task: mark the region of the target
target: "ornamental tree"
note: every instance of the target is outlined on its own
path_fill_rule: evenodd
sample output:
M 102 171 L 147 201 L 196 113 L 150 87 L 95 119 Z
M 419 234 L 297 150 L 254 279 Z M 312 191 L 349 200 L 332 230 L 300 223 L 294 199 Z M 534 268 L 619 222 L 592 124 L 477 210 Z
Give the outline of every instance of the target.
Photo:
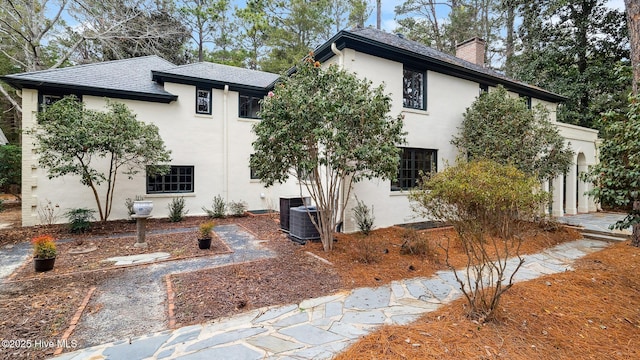
M 631 225 L 633 231 L 631 244 L 640 248 L 640 96 L 631 96 L 626 113 L 614 111 L 604 114 L 602 122 L 604 126 L 602 135 L 604 139 L 599 149 L 599 163 L 593 166 L 584 177 L 595 185 L 588 193 L 602 204 L 626 209 L 629 215 L 614 224 L 610 228 L 625 229 Z
M 533 109 L 528 109 L 524 101 L 510 96 L 504 87 L 499 86 L 490 92 L 482 94 L 465 112 L 459 135 L 453 138 L 452 143 L 472 159 L 489 159 L 505 165 L 511 164 L 528 175 L 537 177 L 541 180 L 551 179 L 560 174 L 566 172 L 572 161 L 572 152 L 565 144 L 556 127 L 550 122 L 547 111 L 542 106 L 538 106 Z
M 289 77 L 283 77 L 273 91 L 263 100 L 260 114 L 262 121 L 253 126 L 257 138 L 253 143 L 255 153 L 250 162 L 258 177 L 268 186 L 285 182 L 291 175 L 299 180 L 301 196 L 305 187 L 318 209 L 318 221 L 312 220 L 319 231 L 325 252 L 332 249 L 333 233 L 339 218 L 342 218 L 353 183 L 372 178 L 393 179 L 396 175 L 399 158 L 398 145 L 404 142 L 403 122 L 401 115 L 394 118 L 388 115 L 391 107 L 391 98 L 385 94 L 383 86 L 374 87 L 370 81 L 363 79 L 334 65 L 321 69 L 320 64 L 310 57 L 298 65 L 296 72 Z
M 156 126 L 136 120 L 136 116 L 123 103 L 107 102 L 107 112 L 86 109 L 85 104 L 72 96 L 68 96 L 44 109 L 38 115 L 38 125 L 28 131 L 35 137 L 35 150 L 38 155 L 39 165 L 47 170 L 49 179 L 70 175 L 80 176 L 80 183 L 92 189 L 101 221 L 107 221 L 111 211 L 116 182 L 119 174 L 125 175 L 130 179 L 145 168 L 149 174 L 165 174 L 169 169 L 168 165 L 161 165 L 170 162 L 170 151 L 166 149 Z M 104 194 L 100 197 L 99 190 L 103 190 Z M 105 183 L 105 188 L 99 188 Z
M 499 303 L 501 295 L 513 285 L 514 276 L 524 262 L 519 252 L 524 233 L 530 228 L 524 220 L 535 218 L 544 202 L 548 201 L 548 193 L 541 191 L 533 192 L 532 188 L 536 185 L 537 179 L 524 173 L 512 165 L 502 165 L 496 162 L 487 160 L 475 160 L 470 162 L 462 162 L 430 176 L 424 176 L 418 188 L 411 191 L 410 198 L 414 211 L 424 216 L 451 224 L 457 233 L 467 258 L 467 268 L 461 272 L 456 270 L 449 262 L 448 252 L 449 244 L 444 247 L 447 252 L 447 265 L 452 269 L 461 289 L 469 304 L 469 316 L 476 320 L 482 321 L 491 319 Z M 508 268 L 508 259 L 513 256 L 517 256 L 519 260 L 513 268 Z

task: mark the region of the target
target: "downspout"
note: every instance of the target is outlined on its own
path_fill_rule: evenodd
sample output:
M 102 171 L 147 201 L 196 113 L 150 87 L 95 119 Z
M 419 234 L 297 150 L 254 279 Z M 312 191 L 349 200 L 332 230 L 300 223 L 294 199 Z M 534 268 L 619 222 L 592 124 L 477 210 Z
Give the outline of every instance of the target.
M 344 56 L 342 52 L 343 51 L 338 50 L 337 46 L 333 43 L 331 44 L 331 49 L 333 53 L 337 56 L 338 56 L 338 64 L 341 70 L 342 69 L 344 68 Z
M 341 199 L 340 203 L 342 208 L 338 210 L 340 215 L 338 221 L 336 225 L 336 229 L 332 229 L 335 231 L 342 232 L 344 224 L 346 205 L 348 199 L 345 199 L 345 194 L 347 193 L 345 188 L 346 184 L 345 177 L 342 180 L 342 186 L 340 190 L 339 198 Z M 344 56 L 343 52 L 339 50 L 335 43 L 331 43 L 331 50 L 338 58 L 338 65 L 340 69 L 344 69 Z
M 229 201 L 228 195 L 229 181 L 229 167 L 228 130 L 229 125 L 228 122 L 228 97 L 229 87 L 226 83 L 224 87 L 223 104 L 223 164 L 224 172 L 223 187 L 223 191 L 225 202 Z

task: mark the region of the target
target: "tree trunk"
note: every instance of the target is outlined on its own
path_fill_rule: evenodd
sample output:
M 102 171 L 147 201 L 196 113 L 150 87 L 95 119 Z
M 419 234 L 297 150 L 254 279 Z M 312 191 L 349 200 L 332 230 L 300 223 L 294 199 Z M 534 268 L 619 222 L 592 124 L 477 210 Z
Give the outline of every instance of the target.
M 632 230 L 631 245 L 636 247 L 640 247 L 640 223 L 639 223 L 632 225 Z M 640 211 L 640 200 L 635 200 L 633 204 L 633 208 L 634 212 L 636 212 Z
M 636 0 L 625 0 L 626 11 L 629 34 L 631 53 L 631 60 L 633 72 L 633 94 L 638 95 L 638 88 L 640 80 L 640 3 Z
M 515 42 L 514 37 L 515 10 L 515 6 L 512 1 L 507 1 L 506 4 L 507 9 L 506 24 L 506 31 L 505 54 L 506 58 L 505 63 L 505 69 L 507 76 L 513 76 L 512 65 L 515 46 L 514 45 Z

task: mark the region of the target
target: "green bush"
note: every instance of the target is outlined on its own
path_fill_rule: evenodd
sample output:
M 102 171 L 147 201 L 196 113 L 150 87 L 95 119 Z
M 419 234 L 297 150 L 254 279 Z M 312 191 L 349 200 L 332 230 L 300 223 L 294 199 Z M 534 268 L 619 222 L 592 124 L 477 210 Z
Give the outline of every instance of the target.
M 533 177 L 526 174 L 512 166 L 501 165 L 493 161 L 478 160 L 467 163 L 459 163 L 427 178 L 425 176 L 419 188 L 411 192 L 410 198 L 413 202 L 415 211 L 436 220 L 446 221 L 452 225 L 458 234 L 469 264 L 463 276 L 453 271 L 469 304 L 469 316 L 479 321 L 490 320 L 499 302 L 500 296 L 513 285 L 513 277 L 524 261 L 518 252 L 523 236 L 530 227 L 525 220 L 535 220 L 538 216 L 543 204 L 549 200 L 548 194 L 540 190 L 539 182 Z M 521 260 L 510 275 L 506 273 L 506 262 L 510 256 L 516 256 Z M 450 265 L 447 252 L 447 264 Z
M 66 211 L 65 215 L 69 221 L 68 228 L 71 233 L 83 233 L 87 232 L 91 229 L 92 225 L 91 221 L 95 220 L 94 219 L 95 210 L 83 208 L 77 208 Z
M 185 201 L 183 197 L 176 197 L 168 204 L 169 214 L 169 220 L 172 222 L 179 222 L 183 220 L 185 215 L 189 212 L 185 208 Z
M 243 201 L 233 201 L 229 202 L 228 207 L 229 211 L 232 216 L 239 217 L 244 216 L 247 209 L 247 204 Z
M 365 235 L 369 235 L 373 227 L 374 221 L 373 210 L 374 212 L 373 206 L 370 208 L 363 202 L 356 198 L 357 204 L 353 209 L 354 218 L 360 231 Z
M 221 218 L 225 217 L 226 213 L 226 204 L 225 202 L 220 195 L 216 195 L 213 200 L 212 206 L 212 210 L 205 207 L 201 207 L 207 214 L 210 218 Z
M 10 185 L 21 185 L 21 149 L 19 146 L 11 145 L 0 146 L 0 190 L 11 189 Z

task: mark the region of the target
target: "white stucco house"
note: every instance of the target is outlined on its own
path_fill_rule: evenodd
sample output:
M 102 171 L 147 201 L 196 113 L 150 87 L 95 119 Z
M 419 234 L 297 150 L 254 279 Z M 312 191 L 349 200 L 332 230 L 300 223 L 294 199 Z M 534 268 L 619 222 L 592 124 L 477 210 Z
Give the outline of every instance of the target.
M 133 179 L 119 181 L 111 219 L 127 218 L 124 200 L 139 195 L 154 201 L 154 216 L 160 217 L 168 215 L 167 205 L 174 197 L 184 196 L 190 215 L 204 214 L 202 206 L 210 207 L 213 197 L 220 194 L 227 201 L 246 201 L 250 209 L 278 209 L 279 197 L 299 194 L 299 186 L 294 179 L 267 189 L 253 176 L 249 164 L 254 136 L 250 127 L 258 121 L 259 100 L 273 87 L 279 75 L 209 63 L 199 63 L 177 66 L 155 56 L 130 59 L 3 76 L 2 80 L 19 90 L 22 98 L 24 128 L 34 127 L 40 106 L 68 94 L 76 94 L 90 108 L 103 109 L 107 98 L 123 102 L 136 113 L 139 120 L 157 125 L 168 149 L 172 150 L 171 174 L 160 177 L 148 177 L 143 174 Z M 516 96 L 526 97 L 532 105 L 540 103 L 548 108 L 554 122 L 557 106 L 565 99 L 561 96 L 508 78 L 482 65 L 484 47 L 478 39 L 461 44 L 457 58 L 393 34 L 367 28 L 341 31 L 315 51 L 316 59 L 326 65 L 335 64 L 370 80 L 375 84 L 384 83 L 393 100 L 392 115 L 403 113 L 408 136 L 403 149 L 397 182 L 374 180 L 355 184 L 352 194 L 375 208 L 376 227 L 426 220 L 415 217 L 410 209 L 407 190 L 414 186 L 420 170 L 440 170 L 447 162 L 453 163 L 459 152 L 450 142 L 462 121 L 462 114 L 481 93 L 501 84 Z M 64 208 L 95 207 L 92 192 L 72 176 L 48 180 L 46 171 L 38 167 L 31 137 L 23 135 L 22 221 L 24 226 L 39 224 L 38 209 L 48 200 Z M 583 194 L 589 185 L 579 180 L 578 174 L 597 162 L 597 131 L 557 122 L 558 128 L 575 153 L 574 164 L 567 175 L 550 182 L 554 192 L 552 214 L 556 216 L 596 210 L 594 202 Z M 346 211 L 343 229 L 350 232 L 356 229 L 350 211 Z

